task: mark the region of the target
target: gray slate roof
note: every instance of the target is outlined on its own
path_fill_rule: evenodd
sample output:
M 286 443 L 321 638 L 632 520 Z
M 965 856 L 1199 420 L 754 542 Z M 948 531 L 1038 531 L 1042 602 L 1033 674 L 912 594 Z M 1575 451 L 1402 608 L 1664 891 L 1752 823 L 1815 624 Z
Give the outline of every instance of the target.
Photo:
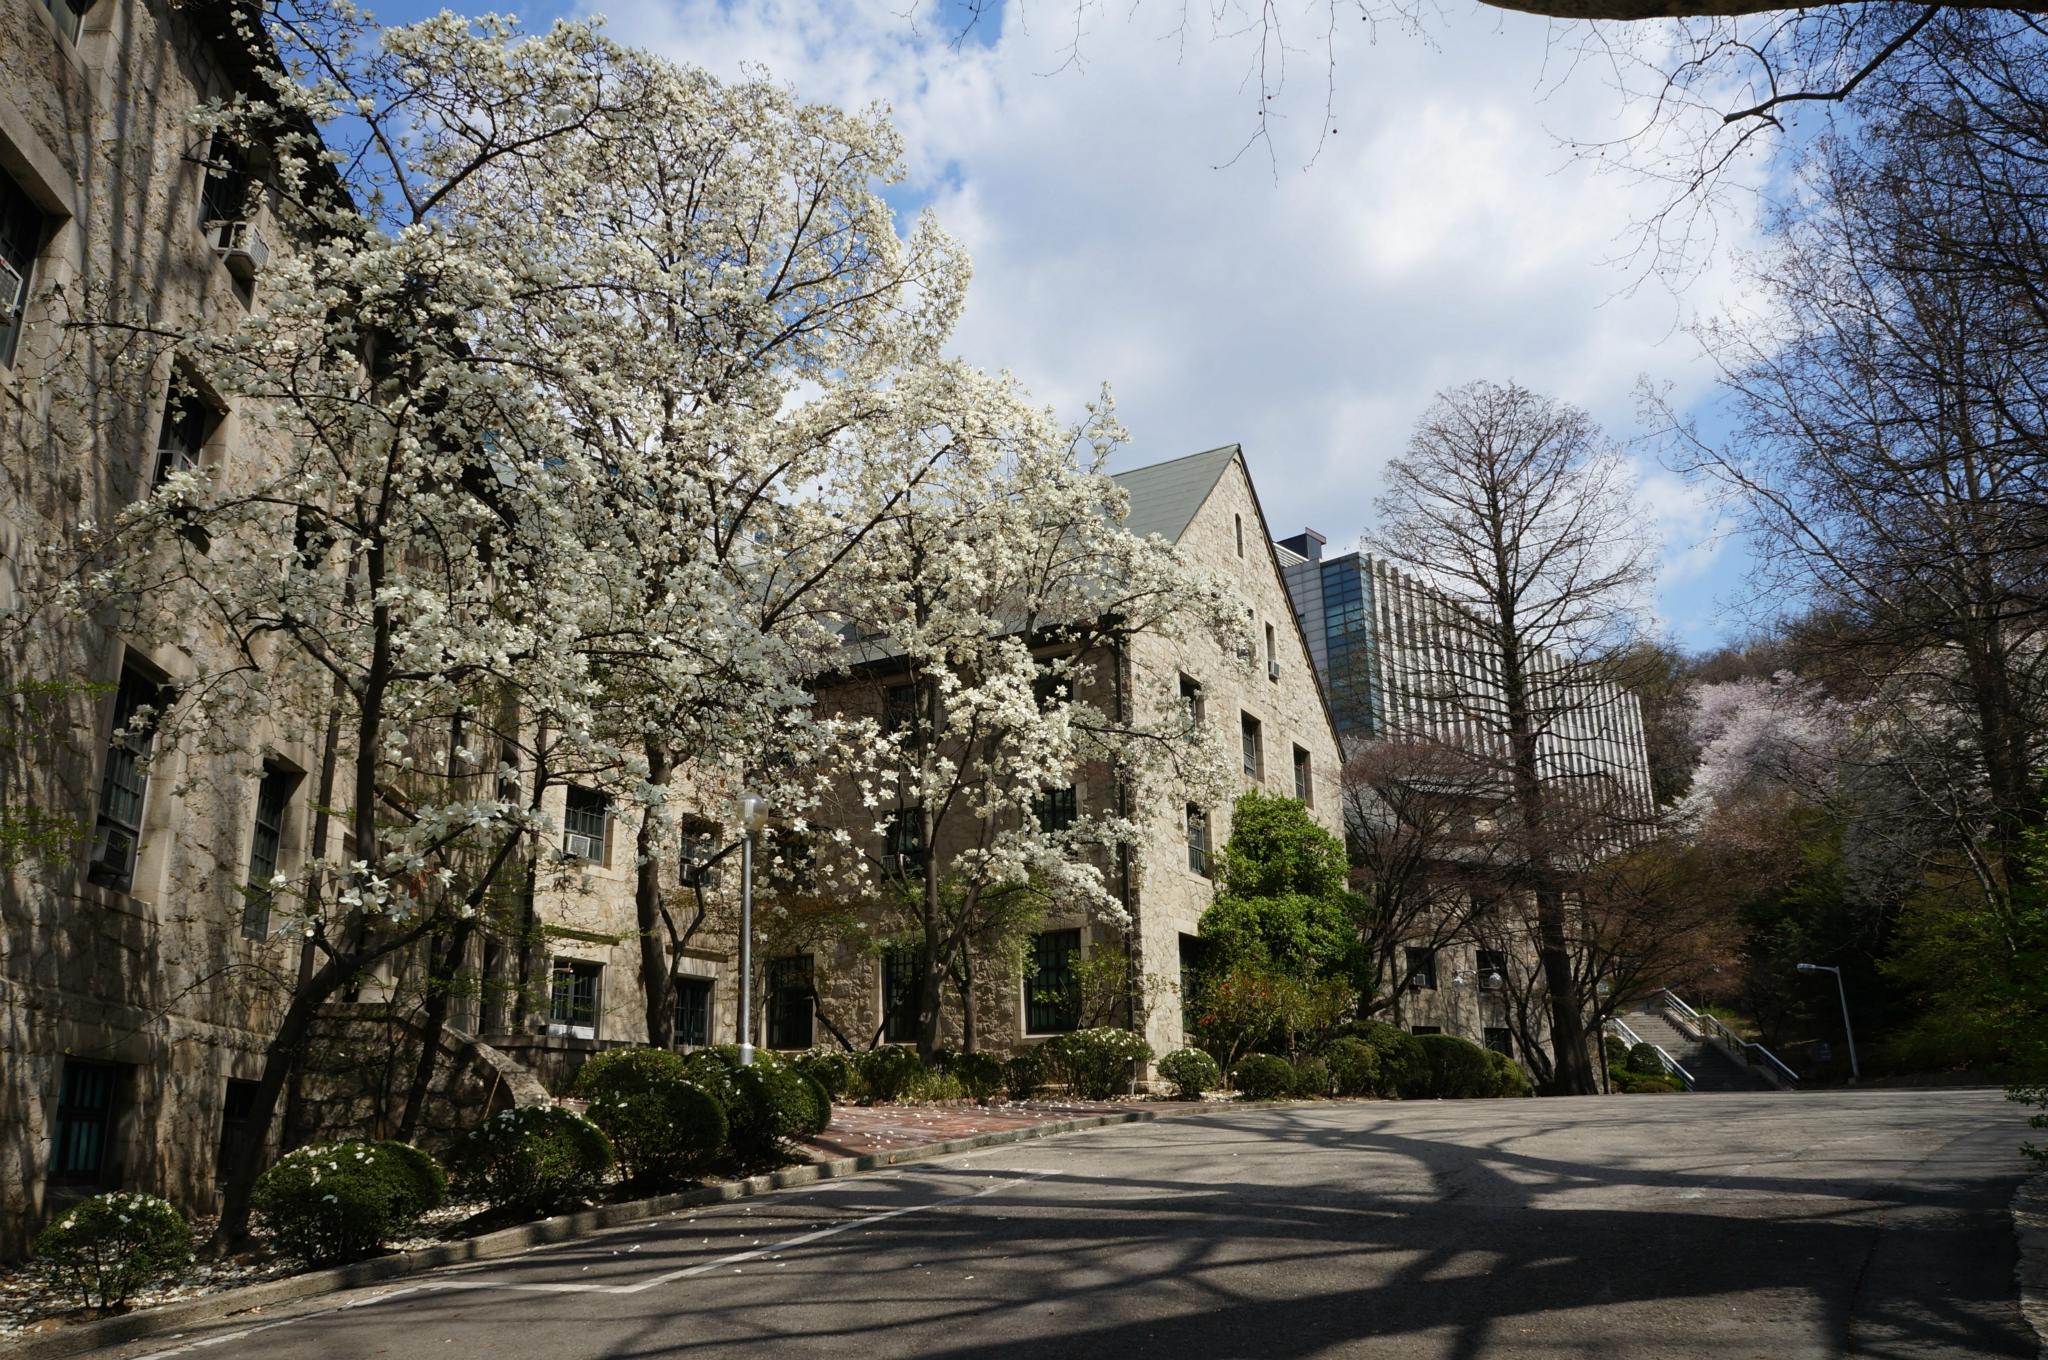
M 1169 542 L 1176 542 L 1239 452 L 1239 445 L 1233 444 L 1116 474 L 1113 478 L 1127 490 L 1131 504 L 1126 529 L 1142 538 L 1156 533 Z

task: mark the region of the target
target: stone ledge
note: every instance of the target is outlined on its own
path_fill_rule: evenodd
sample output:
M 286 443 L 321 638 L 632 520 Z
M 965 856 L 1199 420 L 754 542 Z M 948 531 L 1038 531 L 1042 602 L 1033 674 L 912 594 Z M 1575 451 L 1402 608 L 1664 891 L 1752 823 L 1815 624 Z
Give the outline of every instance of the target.
M 173 1332 L 255 1310 L 465 1263 L 512 1256 L 536 1247 L 567 1241 L 601 1230 L 659 1217 L 679 1209 L 720 1203 L 974 1149 L 1024 1141 L 1098 1127 L 1156 1120 L 1163 1111 L 1147 1109 L 1061 1120 L 864 1155 L 798 1165 L 736 1181 L 651 1198 L 603 1206 L 510 1227 L 473 1238 L 372 1259 L 69 1326 L 0 1344 L 0 1353 L 23 1360 L 47 1360 Z

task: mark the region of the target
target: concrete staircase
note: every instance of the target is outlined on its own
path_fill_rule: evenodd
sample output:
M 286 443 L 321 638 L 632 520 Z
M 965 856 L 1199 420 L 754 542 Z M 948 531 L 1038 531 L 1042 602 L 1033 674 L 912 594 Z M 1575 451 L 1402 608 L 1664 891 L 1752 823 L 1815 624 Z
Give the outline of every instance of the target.
M 1642 1041 L 1658 1046 L 1686 1069 L 1693 1079 L 1692 1090 L 1703 1092 L 1742 1092 L 1779 1089 L 1772 1081 L 1736 1060 L 1718 1045 L 1692 1035 L 1673 1022 L 1664 1007 L 1651 1001 L 1621 1016 L 1623 1021 Z

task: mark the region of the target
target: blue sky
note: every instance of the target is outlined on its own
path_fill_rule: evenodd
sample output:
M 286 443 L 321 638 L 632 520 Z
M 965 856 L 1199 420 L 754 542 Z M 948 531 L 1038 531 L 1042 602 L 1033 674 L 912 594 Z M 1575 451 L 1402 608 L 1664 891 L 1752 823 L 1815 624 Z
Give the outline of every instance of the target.
M 1566 143 L 1612 137 L 1633 111 L 1594 64 L 1575 61 L 1584 34 L 1534 18 L 1451 3 L 1422 35 L 1354 23 L 1336 34 L 1334 95 L 1318 31 L 1289 31 L 1286 75 L 1272 108 L 1274 143 L 1236 157 L 1258 103 L 1248 40 L 1208 28 L 1208 5 L 1012 0 L 956 43 L 958 11 L 905 0 L 575 0 L 518 7 L 528 25 L 603 12 L 615 37 L 731 77 L 754 63 L 810 98 L 847 105 L 885 100 L 905 135 L 911 178 L 892 197 L 905 214 L 929 206 L 970 251 L 977 271 L 957 346 L 970 361 L 1012 371 L 1041 399 L 1071 414 L 1107 380 L 1133 440 L 1117 464 L 1128 467 L 1234 441 L 1244 445 L 1276 536 L 1315 527 L 1338 549 L 1353 547 L 1369 522 L 1378 473 L 1438 389 L 1475 378 L 1510 379 L 1587 407 L 1618 442 L 1642 436 L 1634 392 L 1645 377 L 1712 422 L 1712 376 L 1686 326 L 1744 300 L 1728 261 L 1753 238 L 1739 211 L 1716 224 L 1714 263 L 1676 290 L 1625 265 L 1630 226 L 1662 204 L 1663 190 L 1574 156 Z M 1665 546 L 1656 621 L 1686 646 L 1703 647 L 1745 631 L 1742 546 L 1701 491 L 1641 456 L 1636 501 Z M 411 1 L 376 8 L 389 23 L 439 8 Z

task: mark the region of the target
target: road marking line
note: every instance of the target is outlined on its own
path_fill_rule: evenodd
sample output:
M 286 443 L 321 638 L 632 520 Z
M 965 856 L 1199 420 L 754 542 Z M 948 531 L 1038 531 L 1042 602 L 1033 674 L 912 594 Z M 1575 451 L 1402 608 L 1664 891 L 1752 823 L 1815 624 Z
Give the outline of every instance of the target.
M 665 1284 L 807 1244 L 845 1232 L 917 1212 L 942 1208 L 1061 1174 L 1056 1168 L 999 1180 L 980 1189 L 955 1194 L 930 1203 L 903 1206 L 704 1263 L 664 1273 L 630 1286 L 575 1282 L 525 1284 L 484 1280 L 430 1280 L 401 1287 L 378 1295 L 196 1341 L 164 1351 L 153 1352 L 136 1360 L 167 1360 L 285 1326 L 354 1309 L 386 1303 L 429 1291 L 495 1290 L 546 1293 L 634 1294 Z

